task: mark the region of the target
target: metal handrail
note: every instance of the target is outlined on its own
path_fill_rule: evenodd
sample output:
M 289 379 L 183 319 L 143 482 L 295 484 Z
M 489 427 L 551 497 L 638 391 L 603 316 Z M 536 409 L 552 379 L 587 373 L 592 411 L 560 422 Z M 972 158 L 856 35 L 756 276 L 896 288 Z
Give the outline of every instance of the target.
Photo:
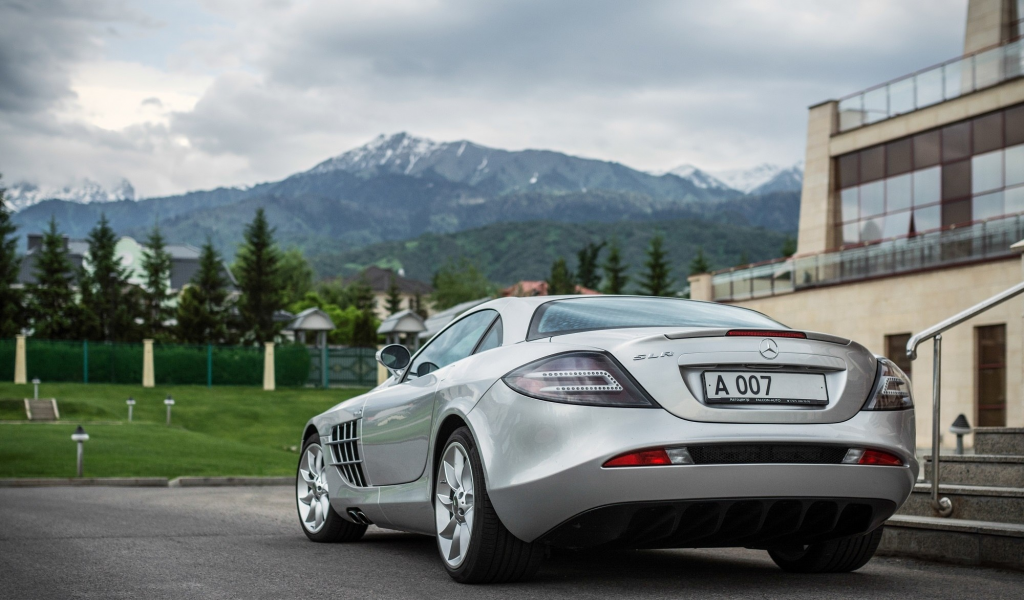
M 947 319 L 911 337 L 907 345 L 907 354 L 911 361 L 917 359 L 917 346 L 929 339 L 934 339 L 933 374 L 932 439 L 932 454 L 931 501 L 933 509 L 942 517 L 948 517 L 953 511 L 952 501 L 945 497 L 939 498 L 939 482 L 940 390 L 941 346 L 942 333 L 1024 292 L 1024 281 Z

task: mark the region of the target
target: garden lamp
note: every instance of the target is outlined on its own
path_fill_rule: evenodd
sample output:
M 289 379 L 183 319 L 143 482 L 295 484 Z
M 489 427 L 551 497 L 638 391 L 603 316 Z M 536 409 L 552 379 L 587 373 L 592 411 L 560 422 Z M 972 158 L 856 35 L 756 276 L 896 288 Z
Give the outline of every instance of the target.
M 89 435 L 84 430 L 80 424 L 70 438 L 77 443 L 77 477 L 83 477 L 83 443 L 89 440 Z
M 166 419 L 166 425 L 170 426 L 171 422 L 171 408 L 175 403 L 174 399 L 169 394 L 163 403 L 167 406 Z
M 129 397 L 126 402 L 128 406 L 128 421 L 132 423 L 133 413 L 133 407 L 136 402 L 133 397 Z

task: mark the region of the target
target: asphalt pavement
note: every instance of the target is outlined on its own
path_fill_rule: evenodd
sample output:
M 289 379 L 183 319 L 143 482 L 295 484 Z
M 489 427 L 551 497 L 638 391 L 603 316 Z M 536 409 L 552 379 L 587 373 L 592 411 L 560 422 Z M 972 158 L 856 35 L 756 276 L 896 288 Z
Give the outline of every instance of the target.
M 367 600 L 379 598 L 547 598 L 804 598 L 1024 598 L 1024 573 L 879 557 L 854 574 L 813 576 L 785 574 L 776 568 L 765 552 L 741 549 L 650 551 L 601 553 L 558 553 L 547 560 L 536 578 L 526 583 L 495 586 L 466 586 L 453 583 L 443 571 L 432 538 L 373 528 L 356 544 L 313 544 L 302 535 L 294 506 L 294 489 L 285 487 L 189 488 L 63 488 L 0 489 L 0 598 L 349 598 Z

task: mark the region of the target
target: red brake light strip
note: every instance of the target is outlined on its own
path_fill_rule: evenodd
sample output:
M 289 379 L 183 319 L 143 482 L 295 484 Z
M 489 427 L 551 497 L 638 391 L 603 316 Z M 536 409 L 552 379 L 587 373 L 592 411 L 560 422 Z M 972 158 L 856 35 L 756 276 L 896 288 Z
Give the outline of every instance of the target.
M 729 330 L 726 335 L 729 336 L 756 337 L 770 337 L 797 338 L 806 339 L 806 333 L 795 331 L 758 330 Z

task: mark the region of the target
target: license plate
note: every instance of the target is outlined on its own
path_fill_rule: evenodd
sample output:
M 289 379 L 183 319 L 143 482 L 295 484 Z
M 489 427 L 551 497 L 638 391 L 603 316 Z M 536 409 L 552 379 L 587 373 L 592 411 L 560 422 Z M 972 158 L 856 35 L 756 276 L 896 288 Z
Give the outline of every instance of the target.
M 703 375 L 705 390 L 705 403 L 710 404 L 749 404 L 780 405 L 821 406 L 829 404 L 824 375 L 804 373 L 771 373 L 761 372 L 705 371 Z

